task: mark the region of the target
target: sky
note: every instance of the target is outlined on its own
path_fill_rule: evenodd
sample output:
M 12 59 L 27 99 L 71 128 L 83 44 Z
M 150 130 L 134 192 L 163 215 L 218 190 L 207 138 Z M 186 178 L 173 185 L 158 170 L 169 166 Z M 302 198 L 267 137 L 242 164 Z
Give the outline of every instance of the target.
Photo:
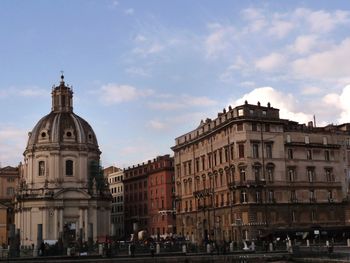
M 260 102 L 280 109 L 280 117 L 304 123 L 312 120 L 315 114 L 317 126 L 350 122 L 350 1 L 340 1 L 287 1 L 178 0 L 174 1 L 154 0 L 58 0 L 54 1 L 38 0 L 19 1 L 15 0 L 0 0 L 0 7 L 0 147 L 0 163 L 2 167 L 9 165 L 16 166 L 22 161 L 28 135 L 40 118 L 51 111 L 51 90 L 53 85 L 58 85 L 63 69 L 66 83 L 74 87 L 74 112 L 88 121 L 94 129 L 102 152 L 101 163 L 105 168 L 111 165 L 123 168 L 166 154 L 173 154 L 170 147 L 174 145 L 175 138 L 196 128 L 202 119 L 213 118 L 225 108 L 242 104 L 246 100 L 252 104 Z

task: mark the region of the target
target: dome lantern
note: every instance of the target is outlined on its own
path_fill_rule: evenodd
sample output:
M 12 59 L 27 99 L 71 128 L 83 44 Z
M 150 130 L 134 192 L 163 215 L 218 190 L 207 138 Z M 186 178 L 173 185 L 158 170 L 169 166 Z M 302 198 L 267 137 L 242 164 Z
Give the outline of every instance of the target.
M 65 85 L 63 72 L 61 78 L 60 85 L 55 87 L 52 92 L 52 111 L 55 112 L 72 112 L 73 110 L 73 99 L 72 101 L 73 96 L 73 92 L 71 88 Z

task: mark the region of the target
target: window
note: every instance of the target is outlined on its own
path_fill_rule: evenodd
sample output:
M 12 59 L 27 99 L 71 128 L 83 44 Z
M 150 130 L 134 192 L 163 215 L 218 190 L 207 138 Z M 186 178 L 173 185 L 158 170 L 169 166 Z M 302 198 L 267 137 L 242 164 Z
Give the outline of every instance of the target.
M 310 198 L 310 202 L 315 202 L 316 201 L 315 194 L 314 190 L 310 190 L 309 196 Z
M 312 151 L 313 150 L 309 149 L 307 151 L 307 160 L 312 160 Z
M 238 148 L 239 152 L 239 158 L 244 158 L 244 144 L 239 144 L 238 146 L 239 150 Z
M 291 182 L 295 181 L 295 170 L 293 168 L 289 168 L 288 171 L 288 181 Z
M 238 125 L 237 123 L 237 131 L 243 131 L 243 123 L 239 123 Z
M 335 180 L 334 179 L 332 172 L 332 168 L 325 168 L 325 172 L 326 180 L 327 182 L 331 182 Z
M 219 152 L 219 163 L 222 164 L 223 163 L 222 156 L 222 149 L 220 149 Z
M 265 130 L 266 132 L 270 132 L 270 124 L 265 124 Z
M 246 191 L 244 190 L 242 191 L 241 192 L 241 203 L 247 203 L 248 200 Z
M 266 158 L 271 159 L 272 157 L 272 145 L 270 144 L 266 144 Z
M 229 154 L 228 147 L 225 147 L 224 152 L 225 158 L 225 162 L 228 162 L 229 160 Z
M 293 209 L 292 214 L 292 222 L 295 222 L 296 220 L 296 213 Z
M 311 221 L 315 221 L 316 219 L 316 214 L 314 210 L 312 211 L 311 212 Z
M 274 195 L 274 194 L 273 190 L 270 190 L 268 195 L 268 199 L 270 203 L 275 202 Z
M 291 143 L 291 137 L 288 133 L 286 139 L 287 143 Z
M 234 146 L 233 143 L 230 147 L 230 157 L 232 161 L 234 158 Z
M 39 161 L 38 166 L 38 175 L 40 176 L 44 176 L 45 174 L 45 162 L 43 161 Z
M 331 190 L 329 190 L 328 193 L 328 200 L 329 202 L 333 202 L 333 194 Z
M 240 173 L 240 180 L 242 181 L 246 181 L 246 177 L 245 168 L 241 168 L 239 169 Z
M 14 188 L 12 187 L 8 187 L 7 190 L 7 195 L 9 196 L 10 194 L 10 196 L 14 195 Z
M 71 160 L 66 160 L 65 166 L 66 176 L 73 176 L 73 161 Z
M 307 174 L 309 182 L 314 182 L 314 168 L 307 168 Z
M 196 172 L 199 172 L 199 158 L 196 158 L 195 161 L 195 166 Z
M 292 190 L 291 193 L 291 202 L 297 202 L 297 199 L 295 190 Z
M 293 149 L 288 149 L 287 151 L 288 155 L 288 159 L 293 159 Z
M 205 156 L 203 156 L 205 155 L 201 156 L 202 170 L 205 170 Z
M 258 181 L 260 180 L 261 168 L 259 165 L 257 165 L 253 166 L 253 167 L 255 178 L 255 180 Z
M 327 137 L 323 137 L 323 144 L 326 145 L 328 144 Z
M 261 192 L 260 191 L 256 191 L 256 203 L 261 203 Z
M 243 109 L 239 109 L 238 112 L 238 116 L 243 116 L 244 114 L 244 113 Z
M 253 158 L 259 158 L 259 145 L 256 143 L 254 143 L 253 146 Z
M 328 161 L 330 160 L 330 154 L 328 150 L 325 150 L 324 155 L 325 153 L 325 160 Z
M 309 144 L 310 142 L 309 136 L 305 136 L 305 144 Z
M 257 124 L 256 123 L 252 123 L 252 131 L 257 131 Z
M 274 180 L 274 173 L 273 175 L 274 171 L 274 167 L 272 166 L 268 166 L 267 168 L 267 172 L 268 180 L 271 182 L 275 181 Z M 264 177 L 263 179 L 265 179 Z

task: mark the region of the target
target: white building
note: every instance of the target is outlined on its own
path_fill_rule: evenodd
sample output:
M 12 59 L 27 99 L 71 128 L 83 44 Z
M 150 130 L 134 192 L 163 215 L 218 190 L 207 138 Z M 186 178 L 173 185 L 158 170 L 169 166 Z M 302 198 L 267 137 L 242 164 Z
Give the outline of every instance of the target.
M 92 128 L 85 120 L 73 113 L 73 90 L 65 84 L 63 75 L 59 86 L 53 87 L 52 92 L 52 108 L 49 114 L 41 118 L 29 134 L 28 143 L 24 153 L 24 173 L 16 193 L 15 206 L 15 220 L 16 228 L 20 230 L 21 245 L 36 245 L 45 240 L 62 240 L 63 244 L 77 241 L 94 241 L 105 238 L 109 234 L 110 218 L 110 206 L 111 196 L 99 168 L 100 152 L 96 136 Z
M 120 239 L 124 237 L 124 186 L 123 182 L 124 174 L 123 170 L 117 169 L 119 170 L 108 175 L 109 188 L 113 198 L 112 201 L 111 216 L 112 228 L 111 235 L 115 238 Z

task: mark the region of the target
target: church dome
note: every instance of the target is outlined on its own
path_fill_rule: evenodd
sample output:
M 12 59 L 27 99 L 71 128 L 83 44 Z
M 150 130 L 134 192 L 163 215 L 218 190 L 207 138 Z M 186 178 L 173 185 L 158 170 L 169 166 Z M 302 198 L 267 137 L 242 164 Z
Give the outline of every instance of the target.
M 65 85 L 64 77 L 62 74 L 60 85 L 52 89 L 52 111 L 47 115 L 40 119 L 33 129 L 29 134 L 28 142 L 26 151 L 34 150 L 41 147 L 45 147 L 49 144 L 54 147 L 74 148 L 94 150 L 98 151 L 98 144 L 95 133 L 87 121 L 73 113 L 73 103 L 72 99 L 73 95 L 73 91 L 69 86 Z

